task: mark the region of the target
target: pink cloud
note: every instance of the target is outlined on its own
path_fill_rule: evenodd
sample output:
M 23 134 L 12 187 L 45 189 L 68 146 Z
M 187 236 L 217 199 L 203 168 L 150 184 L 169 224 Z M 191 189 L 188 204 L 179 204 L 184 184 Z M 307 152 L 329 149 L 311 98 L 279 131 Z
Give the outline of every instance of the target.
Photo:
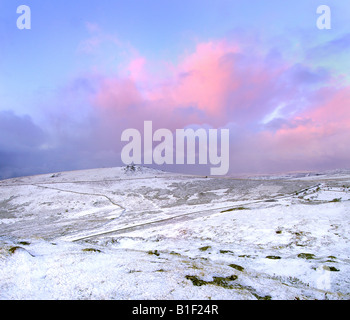
M 332 91 L 328 90 L 329 92 L 327 97 L 328 99 L 325 103 L 320 103 L 313 108 L 309 111 L 305 113 L 305 116 L 314 119 L 323 123 L 330 123 L 345 124 L 350 125 L 350 87 L 344 87 L 338 90 L 334 89 Z
M 184 106 L 192 105 L 205 112 L 210 116 L 218 116 L 223 110 L 227 93 L 237 89 L 239 84 L 239 79 L 233 78 L 230 69 L 221 60 L 225 54 L 238 52 L 237 46 L 229 46 L 223 43 L 216 43 L 211 42 L 198 45 L 195 52 L 184 59 L 177 68 L 177 81 L 174 85 L 163 92 L 175 105 Z
M 350 114 L 349 110 L 350 102 L 350 88 L 346 87 L 334 92 L 324 103 L 313 106 L 288 121 L 295 125 L 289 126 L 285 125 L 276 131 L 263 131 L 253 135 L 246 136 L 237 144 L 241 146 L 235 156 L 245 159 L 244 163 L 237 162 L 243 171 L 263 171 L 308 170 L 348 167 L 350 158 L 350 150 L 348 146 L 350 139 Z M 241 147 L 244 140 L 245 147 Z
M 225 124 L 230 116 L 238 118 L 234 121 L 242 121 L 250 112 L 250 117 L 254 114 L 259 117 L 265 114 L 271 106 L 266 103 L 270 97 L 266 92 L 273 82 L 277 81 L 282 72 L 283 68 L 269 68 L 259 59 L 245 61 L 242 57 L 246 53 L 241 53 L 238 45 L 223 41 L 198 44 L 194 52 L 184 56 L 176 66 L 169 64 L 163 78 L 155 79 L 153 75 L 147 72 L 147 66 L 151 63 L 143 57 L 134 58 L 127 64 L 128 81 L 133 90 L 127 87 L 121 98 L 120 75 L 116 76 L 116 81 L 108 80 L 107 85 L 103 84 L 97 96 L 96 103 L 97 107 L 102 108 L 113 106 L 120 111 L 127 111 L 128 100 L 135 101 L 135 97 L 143 99 L 142 110 L 138 106 L 138 112 L 143 115 L 147 111 L 152 115 L 153 111 L 163 113 L 162 120 L 166 122 L 167 116 L 174 121 L 174 114 L 180 113 L 184 119 L 179 121 L 181 125 L 190 124 L 189 120 L 199 123 L 207 122 L 217 126 Z M 264 106 L 259 106 L 258 103 L 264 103 Z M 140 92 L 135 92 L 137 87 Z
M 320 168 L 343 163 L 350 159 L 347 143 L 350 139 L 350 87 L 335 87 L 335 82 L 325 73 L 299 64 L 295 65 L 287 61 L 267 59 L 266 54 L 260 53 L 258 49 L 254 53 L 248 52 L 238 44 L 225 41 L 198 43 L 194 51 L 183 56 L 176 65 L 169 63 L 162 63 L 165 67 L 161 77 L 152 75 L 153 63 L 139 54 L 133 54 L 119 74 L 101 78 L 91 101 L 100 120 L 99 139 L 118 139 L 122 130 L 126 128 L 138 128 L 141 132 L 144 120 L 152 120 L 155 128 L 167 128 L 173 130 L 190 125 L 207 125 L 215 127 L 234 127 L 231 137 L 232 163 L 231 167 L 234 172 L 268 171 L 310 168 L 314 165 Z M 262 124 L 265 118 L 281 105 L 284 105 L 270 123 Z
M 94 98 L 94 102 L 97 107 L 104 109 L 112 109 L 121 114 L 126 113 L 134 106 L 142 104 L 142 98 L 138 90 L 135 82 L 131 79 L 105 78 L 100 84 L 99 90 Z
M 129 63 L 128 68 L 128 69 L 130 76 L 131 79 L 136 82 L 142 82 L 147 81 L 147 75 L 145 69 L 146 59 L 143 57 L 139 57 L 134 59 Z

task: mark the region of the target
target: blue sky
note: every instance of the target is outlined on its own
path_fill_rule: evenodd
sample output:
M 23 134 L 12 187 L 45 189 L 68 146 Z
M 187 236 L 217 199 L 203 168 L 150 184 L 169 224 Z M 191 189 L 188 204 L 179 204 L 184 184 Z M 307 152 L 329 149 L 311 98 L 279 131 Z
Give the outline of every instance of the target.
M 3 99 L 0 106 L 3 110 L 9 107 L 24 113 L 31 112 L 25 102 L 56 88 L 81 68 L 89 69 L 89 65 L 82 65 L 78 51 L 79 43 L 89 37 L 86 23 L 96 24 L 103 32 L 113 35 L 122 42 L 128 43 L 150 59 L 175 61 L 188 51 L 192 50 L 198 42 L 229 36 L 236 33 L 254 32 L 267 39 L 275 37 L 293 36 L 290 40 L 300 44 L 303 40 L 298 33 L 311 38 L 304 40 L 316 43 L 342 33 L 349 28 L 350 5 L 349 1 L 338 1 L 332 3 L 333 23 L 333 30 L 322 33 L 315 29 L 316 9 L 320 4 L 319 0 L 305 1 L 285 1 L 271 0 L 267 1 L 201 0 L 184 1 L 180 0 L 146 0 L 116 1 L 78 0 L 74 1 L 60 0 L 45 1 L 41 0 L 28 0 L 24 3 L 30 7 L 32 12 L 32 30 L 20 32 L 16 27 L 17 7 L 24 1 L 0 0 L 1 70 L 1 89 Z M 99 58 L 103 60 L 108 54 L 108 50 Z

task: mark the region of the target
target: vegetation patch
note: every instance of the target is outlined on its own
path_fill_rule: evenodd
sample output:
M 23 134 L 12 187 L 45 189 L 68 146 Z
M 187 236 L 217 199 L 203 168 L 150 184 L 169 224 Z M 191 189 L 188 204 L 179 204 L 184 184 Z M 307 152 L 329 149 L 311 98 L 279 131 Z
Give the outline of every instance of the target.
M 30 242 L 24 241 L 20 241 L 19 244 L 22 245 L 26 246 L 30 245 Z
M 316 258 L 314 254 L 306 253 L 301 253 L 296 257 L 300 258 L 305 259 L 311 260 L 309 259 L 314 259 Z
M 280 256 L 276 256 L 270 255 L 272 256 L 266 256 L 267 259 L 277 260 L 282 258 Z
M 245 210 L 249 210 L 248 208 L 242 207 L 235 207 L 237 208 L 233 208 L 221 211 L 221 213 L 236 211 Z
M 19 246 L 13 246 L 15 247 L 10 247 L 12 248 L 8 249 L 8 251 L 10 254 L 14 254 L 19 251 L 22 251 L 27 253 L 31 256 L 34 257 L 34 255 L 33 255 L 25 249 Z
M 194 286 L 213 285 L 221 287 L 227 289 L 232 289 L 235 287 L 229 282 L 235 281 L 238 277 L 239 276 L 233 275 L 232 275 L 228 277 L 213 277 L 213 281 L 207 281 L 200 279 L 196 276 L 194 276 L 186 275 L 185 278 L 191 281 Z
M 336 259 L 338 259 L 334 256 L 328 256 L 328 260 L 325 261 L 328 262 L 334 263 L 335 262 L 336 263 L 337 262 Z
M 332 203 L 335 202 L 341 202 L 341 199 L 343 198 L 336 198 L 330 201 L 328 201 Z
M 264 296 L 259 296 L 258 294 L 251 292 L 258 300 L 271 300 L 272 298 L 272 297 L 268 295 Z
M 186 275 L 185 278 L 191 281 L 194 286 L 201 286 L 206 285 L 209 283 L 206 281 L 202 280 L 195 276 Z
M 202 268 L 197 266 L 196 264 L 192 263 L 192 266 L 191 264 L 190 268 L 200 270 L 198 269 L 202 269 Z
M 247 255 L 243 254 L 245 255 L 240 255 L 237 257 L 244 258 L 251 258 L 251 255 Z
M 10 252 L 9 253 L 13 254 L 20 249 L 24 250 L 26 250 L 18 246 L 15 247 L 11 247 L 8 251 Z
M 94 252 L 101 253 L 101 250 L 93 248 L 86 248 L 81 250 L 84 252 Z
M 203 251 L 208 251 L 206 250 L 211 249 L 211 246 L 205 246 L 200 248 L 199 249 L 199 250 L 205 252 Z
M 220 250 L 220 253 L 223 254 L 234 254 L 234 252 L 229 250 Z
M 250 293 L 258 300 L 272 300 L 272 297 L 269 295 L 261 296 L 263 295 L 258 294 L 258 293 L 254 288 L 250 286 L 246 286 L 239 284 L 237 284 L 236 287 L 238 289 L 244 290 L 249 292 Z
M 143 271 L 139 270 L 130 270 L 127 272 L 131 274 L 132 273 L 139 273 Z
M 222 287 L 226 289 L 232 289 L 234 288 L 232 284 L 228 283 L 231 281 L 233 281 L 237 279 L 238 277 L 235 275 L 233 275 L 229 277 L 213 277 L 213 281 L 212 281 L 208 284 L 212 284 L 217 286 Z
M 335 272 L 339 272 L 340 270 L 332 266 L 327 268 L 329 268 L 329 271 Z
M 158 250 L 154 250 L 154 251 L 151 250 L 149 251 L 148 252 L 149 255 L 153 255 L 160 256 L 160 252 L 159 254 Z
M 243 267 L 236 264 L 231 264 L 229 265 L 232 269 L 233 268 L 241 272 L 245 271 L 244 270 L 244 268 Z

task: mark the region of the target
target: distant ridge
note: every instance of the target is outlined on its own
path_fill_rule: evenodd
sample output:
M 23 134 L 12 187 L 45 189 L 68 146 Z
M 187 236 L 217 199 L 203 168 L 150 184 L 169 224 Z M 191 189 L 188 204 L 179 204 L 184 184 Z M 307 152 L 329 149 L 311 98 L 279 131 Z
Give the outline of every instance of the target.
M 335 170 L 315 171 L 299 171 L 283 173 L 269 174 L 265 174 L 249 175 L 245 176 L 245 178 L 250 179 L 259 179 L 263 180 L 270 179 L 291 179 L 308 178 L 333 177 L 339 175 L 350 175 L 350 169 L 333 169 Z

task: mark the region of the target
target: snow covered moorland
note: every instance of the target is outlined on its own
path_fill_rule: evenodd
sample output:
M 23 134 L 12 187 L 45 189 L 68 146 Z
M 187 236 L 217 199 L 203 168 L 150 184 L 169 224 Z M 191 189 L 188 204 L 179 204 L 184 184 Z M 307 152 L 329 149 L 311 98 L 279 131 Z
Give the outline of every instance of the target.
M 142 167 L 128 167 L 66 172 L 0 181 L 0 299 L 350 299 L 350 171 L 340 171 L 311 175 L 301 174 L 241 179 L 201 177 L 168 173 Z

